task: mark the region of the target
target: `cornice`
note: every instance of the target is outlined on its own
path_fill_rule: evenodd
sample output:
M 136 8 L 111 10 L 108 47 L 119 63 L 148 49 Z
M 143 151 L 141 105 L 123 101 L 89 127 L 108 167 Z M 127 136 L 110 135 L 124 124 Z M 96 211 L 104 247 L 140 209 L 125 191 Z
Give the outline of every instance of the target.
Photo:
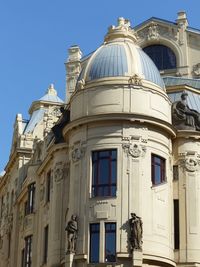
M 49 162 L 49 161 L 53 159 L 54 155 L 57 151 L 66 150 L 68 149 L 68 144 L 64 143 L 59 143 L 61 144 L 54 144 L 46 151 L 48 152 L 46 156 L 38 169 L 37 172 L 38 175 L 41 175 L 45 168 Z
M 172 93 L 180 91 L 187 90 L 193 92 L 197 94 L 200 94 L 200 90 L 192 87 L 185 84 L 181 85 L 176 85 L 170 86 L 166 86 L 166 89 L 167 93 Z
M 149 116 L 133 113 L 115 113 L 109 114 L 111 113 L 107 114 L 104 114 L 88 116 L 75 120 L 66 125 L 63 131 L 63 135 L 65 136 L 73 129 L 79 126 L 81 126 L 87 124 L 103 122 L 122 122 L 126 121 L 132 123 L 150 124 L 151 125 L 158 128 L 163 130 L 169 134 L 172 138 L 176 138 L 176 131 L 175 127 L 171 124 L 165 121 Z
M 17 159 L 18 157 L 26 155 L 27 157 L 27 155 L 31 156 L 33 153 L 33 152 L 32 148 L 18 148 L 13 152 L 15 153 L 12 153 L 6 166 L 5 169 L 6 172 L 9 172 L 12 167 Z

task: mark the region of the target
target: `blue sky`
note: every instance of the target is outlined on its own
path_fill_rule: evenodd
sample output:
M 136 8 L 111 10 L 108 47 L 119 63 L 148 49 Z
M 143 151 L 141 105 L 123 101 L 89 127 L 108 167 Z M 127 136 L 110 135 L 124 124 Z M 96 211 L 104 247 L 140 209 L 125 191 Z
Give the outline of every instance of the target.
M 199 16 L 200 4 L 198 0 L 169 0 L 165 1 L 159 0 L 103 0 L 99 1 L 89 0 L 66 1 L 68 0 L 36 0 L 32 1 L 22 0 L 0 0 L 0 84 L 1 88 L 0 123 L 0 171 L 4 169 L 9 156 L 15 117 L 17 113 L 22 113 L 25 119 L 29 119 L 28 110 L 32 102 L 43 96 L 50 83 L 54 83 L 60 97 L 65 99 L 65 70 L 64 63 L 67 57 L 67 49 L 72 45 L 76 44 L 80 46 L 85 55 L 96 49 L 101 44 L 109 26 L 115 24 L 118 17 L 122 16 L 131 20 L 132 26 L 136 25 L 145 20 L 153 16 L 173 21 L 177 19 L 177 12 L 181 10 L 186 10 L 190 27 L 200 28 Z

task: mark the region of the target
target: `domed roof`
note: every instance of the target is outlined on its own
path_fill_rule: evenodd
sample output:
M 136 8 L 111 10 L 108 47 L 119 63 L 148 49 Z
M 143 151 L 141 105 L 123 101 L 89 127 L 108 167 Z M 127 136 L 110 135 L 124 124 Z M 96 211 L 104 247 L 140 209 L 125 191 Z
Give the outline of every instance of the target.
M 129 21 L 122 18 L 119 18 L 117 27 L 111 26 L 107 35 L 106 35 L 104 44 L 100 47 L 92 54 L 83 68 L 78 80 L 78 83 L 83 82 L 85 83 L 99 79 L 113 77 L 125 77 L 130 78 L 136 75 L 142 80 L 145 80 L 153 83 L 164 89 L 165 87 L 164 83 L 157 68 L 153 62 L 149 57 L 136 43 L 137 39 L 133 31 L 130 27 Z
M 54 102 L 63 103 L 64 103 L 62 99 L 61 99 L 57 96 L 57 92 L 54 88 L 54 86 L 55 85 L 51 84 L 48 89 L 46 93 L 43 97 L 38 100 L 41 101 Z

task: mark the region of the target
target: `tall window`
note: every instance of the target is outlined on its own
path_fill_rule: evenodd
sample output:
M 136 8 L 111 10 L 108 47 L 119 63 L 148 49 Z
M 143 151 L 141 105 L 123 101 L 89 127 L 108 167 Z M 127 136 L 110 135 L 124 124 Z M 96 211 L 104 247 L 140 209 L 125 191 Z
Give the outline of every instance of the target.
M 90 224 L 90 262 L 93 263 L 98 263 L 99 261 L 99 250 L 100 234 L 100 224 L 98 223 L 93 223 L 95 224 Z
M 116 196 L 116 191 L 117 169 L 117 150 L 115 149 L 110 149 L 112 150 L 108 150 L 96 151 L 92 152 L 92 195 L 93 197 L 100 196 Z
M 30 214 L 34 212 L 35 200 L 35 183 L 33 183 L 29 185 L 28 188 L 28 199 L 26 203 L 25 204 L 25 215 L 26 215 Z
M 31 267 L 32 259 L 32 236 L 28 236 L 25 238 L 25 242 L 24 257 L 24 267 Z
M 48 233 L 49 229 L 48 224 L 44 229 L 44 252 L 43 263 L 46 263 L 47 262 L 48 252 Z
M 173 180 L 175 181 L 179 179 L 178 165 L 174 165 L 173 168 Z
M 51 172 L 50 170 L 47 174 L 46 183 L 46 202 L 49 202 L 50 201 L 50 197 L 51 183 Z
M 165 159 L 157 155 L 153 154 L 151 155 L 151 159 L 152 171 L 151 169 L 152 175 L 152 184 L 154 185 L 158 185 L 166 181 L 166 176 L 165 171 L 166 173 L 165 166 Z
M 169 47 L 162 45 L 151 45 L 144 48 L 143 47 L 144 52 L 148 54 L 148 55 L 153 61 L 159 70 L 169 69 L 173 69 L 176 68 L 176 57 L 174 53 Z
M 108 262 L 115 262 L 116 260 L 116 223 L 105 223 L 105 261 Z
M 175 199 L 174 199 L 174 247 L 175 249 L 179 249 L 180 239 L 179 224 L 179 200 Z

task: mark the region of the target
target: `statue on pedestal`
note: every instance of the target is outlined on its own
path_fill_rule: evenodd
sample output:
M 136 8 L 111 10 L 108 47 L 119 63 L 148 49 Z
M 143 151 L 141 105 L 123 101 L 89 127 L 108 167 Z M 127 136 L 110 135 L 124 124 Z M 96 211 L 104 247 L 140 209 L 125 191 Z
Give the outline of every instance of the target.
M 71 219 L 68 223 L 65 229 L 67 232 L 67 239 L 68 243 L 67 252 L 70 253 L 74 253 L 76 249 L 77 232 L 78 231 L 77 216 L 72 214 Z
M 140 216 L 139 218 L 135 213 L 131 213 L 131 218 L 129 219 L 130 233 L 130 237 L 129 239 L 132 252 L 135 249 L 142 249 L 142 242 L 143 228 L 143 224 Z
M 172 120 L 173 124 L 177 129 L 182 130 L 195 130 L 200 131 L 200 113 L 197 111 L 190 108 L 187 103 L 187 96 L 188 96 L 187 92 L 183 92 L 181 95 L 181 100 L 174 102 L 172 106 Z

